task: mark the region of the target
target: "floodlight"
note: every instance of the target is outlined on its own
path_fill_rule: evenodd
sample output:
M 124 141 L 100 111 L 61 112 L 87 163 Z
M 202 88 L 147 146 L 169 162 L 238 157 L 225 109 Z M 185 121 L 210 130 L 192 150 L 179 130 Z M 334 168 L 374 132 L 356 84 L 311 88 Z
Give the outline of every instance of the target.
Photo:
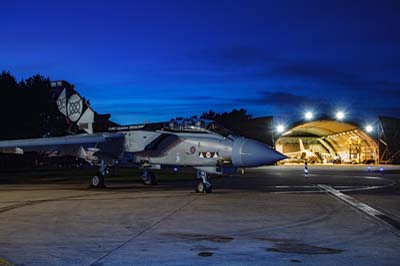
M 340 111 L 336 113 L 336 117 L 339 121 L 340 120 L 344 119 L 345 115 L 344 112 Z
M 313 113 L 311 112 L 307 112 L 305 113 L 305 117 L 307 120 L 311 120 L 313 117 Z
M 276 128 L 278 133 L 280 133 L 284 132 L 285 128 L 282 124 L 281 124 L 276 127 L 278 128 Z

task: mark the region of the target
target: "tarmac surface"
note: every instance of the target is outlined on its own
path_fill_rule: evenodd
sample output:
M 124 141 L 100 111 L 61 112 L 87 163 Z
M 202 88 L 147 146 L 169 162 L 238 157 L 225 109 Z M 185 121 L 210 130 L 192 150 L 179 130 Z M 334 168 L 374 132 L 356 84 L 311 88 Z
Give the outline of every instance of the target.
M 31 180 L 0 176 L 0 265 L 47 265 L 83 265 L 88 266 L 111 265 L 283 265 L 400 265 L 400 167 L 386 165 L 382 172 L 378 166 L 374 166 L 367 172 L 367 166 L 315 166 L 309 165 L 310 176 L 305 177 L 302 166 L 266 167 L 247 171 L 245 175 L 213 178 L 214 191 L 210 194 L 198 194 L 194 192 L 196 182 L 189 172 L 184 179 L 159 179 L 159 186 L 145 186 L 137 182 L 137 178 L 124 182 L 110 178 L 105 189 L 88 189 L 87 180 L 79 179 L 64 173 L 61 179 L 58 174 L 38 176 Z

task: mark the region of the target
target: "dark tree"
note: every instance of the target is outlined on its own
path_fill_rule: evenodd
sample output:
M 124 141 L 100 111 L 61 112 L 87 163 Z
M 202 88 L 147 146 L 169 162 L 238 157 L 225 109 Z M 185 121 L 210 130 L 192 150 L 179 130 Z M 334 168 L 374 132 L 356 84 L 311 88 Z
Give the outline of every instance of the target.
M 18 83 L 12 75 L 8 72 L 3 71 L 0 76 L 0 102 L 1 100 L 0 111 L 1 127 L 0 136 L 2 139 L 29 138 L 65 134 L 66 130 L 66 125 L 65 120 L 62 115 L 57 109 L 55 101 L 52 97 L 52 89 L 50 85 L 50 80 L 38 74 L 31 77 Z
M 14 132 L 14 128 L 17 128 L 17 119 L 20 119 L 22 111 L 20 109 L 16 104 L 21 96 L 16 79 L 12 76 L 9 72 L 3 71 L 0 76 L 0 119 L 1 127 L 0 134 L 5 137 L 11 136 Z
M 252 118 L 252 115 L 248 114 L 246 110 L 242 108 L 238 110 L 236 109 L 235 109 L 230 112 L 225 112 L 220 114 L 215 112 L 211 110 L 202 114 L 201 118 L 204 118 L 214 120 L 220 123 L 229 129 L 235 132 L 240 132 L 243 126 L 247 124 Z

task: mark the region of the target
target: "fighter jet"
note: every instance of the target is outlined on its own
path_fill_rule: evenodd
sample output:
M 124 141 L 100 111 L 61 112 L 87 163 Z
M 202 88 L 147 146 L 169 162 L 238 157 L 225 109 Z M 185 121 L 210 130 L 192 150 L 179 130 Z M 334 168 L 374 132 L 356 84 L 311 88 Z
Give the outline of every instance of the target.
M 99 133 L 93 133 L 93 121 L 94 113 L 87 102 L 74 90 L 64 89 L 59 95 L 56 103 L 60 112 L 72 123 L 88 133 L 56 137 L 0 141 L 0 152 L 7 153 L 22 154 L 27 151 L 43 152 L 49 154 L 68 155 L 83 159 L 99 167 L 99 171 L 91 178 L 91 186 L 96 187 L 104 187 L 104 180 L 109 167 L 122 164 L 143 169 L 142 181 L 146 184 L 156 184 L 156 177 L 152 170 L 170 167 L 194 167 L 197 171 L 196 177 L 201 180 L 197 186 L 197 192 L 211 192 L 212 188 L 209 175 L 214 174 L 220 175 L 233 173 L 239 168 L 246 168 L 272 164 L 287 157 L 268 146 L 255 140 L 245 138 L 236 135 L 214 121 L 194 118 L 186 119 L 174 119 L 168 122 L 138 124 L 126 126 L 118 126 L 109 128 L 107 132 Z
M 46 138 L 0 141 L 0 152 L 21 154 L 25 151 L 50 152 L 58 151 L 60 155 L 71 155 L 85 160 L 99 166 L 99 172 L 91 178 L 92 187 L 103 187 L 108 167 L 118 164 L 126 164 L 133 167 L 139 167 L 143 169 L 143 181 L 147 184 L 156 184 L 156 179 L 153 170 L 168 166 L 177 167 L 187 166 L 197 169 L 196 177 L 201 180 L 197 186 L 196 191 L 205 193 L 213 191 L 210 179 L 210 173 L 219 175 L 233 173 L 239 168 L 245 168 L 269 165 L 287 157 L 266 145 L 255 140 L 234 135 L 228 130 L 214 121 L 202 119 L 183 119 L 181 120 L 172 120 L 166 123 L 140 124 L 110 128 L 108 132 L 89 134 L 80 134 L 61 137 L 50 137 Z
M 295 162 L 299 163 L 300 162 L 302 163 L 306 160 L 310 162 L 324 163 L 324 162 L 328 161 L 336 155 L 333 150 L 323 139 L 319 138 L 316 140 L 320 143 L 320 147 L 315 148 L 315 145 L 306 149 L 301 138 L 298 138 L 300 150 L 299 151 L 291 152 L 286 152 L 285 154 L 288 158 L 287 162 Z M 327 152 L 323 152 L 320 150 L 324 149 L 328 151 L 328 154 Z

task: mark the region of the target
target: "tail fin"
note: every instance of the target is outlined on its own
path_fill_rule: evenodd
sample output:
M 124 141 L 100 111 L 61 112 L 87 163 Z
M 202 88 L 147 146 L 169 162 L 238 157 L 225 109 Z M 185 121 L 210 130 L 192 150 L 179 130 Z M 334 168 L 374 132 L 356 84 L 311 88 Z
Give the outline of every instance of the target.
M 57 99 L 56 103 L 59 110 L 63 115 L 67 117 L 69 121 L 77 125 L 81 129 L 85 131 L 90 134 L 94 133 L 93 132 L 94 112 L 87 101 L 74 91 L 70 91 L 70 93 L 67 93 L 67 89 L 65 87 Z
M 305 152 L 304 144 L 303 143 L 301 138 L 299 138 L 300 150 L 301 152 Z

